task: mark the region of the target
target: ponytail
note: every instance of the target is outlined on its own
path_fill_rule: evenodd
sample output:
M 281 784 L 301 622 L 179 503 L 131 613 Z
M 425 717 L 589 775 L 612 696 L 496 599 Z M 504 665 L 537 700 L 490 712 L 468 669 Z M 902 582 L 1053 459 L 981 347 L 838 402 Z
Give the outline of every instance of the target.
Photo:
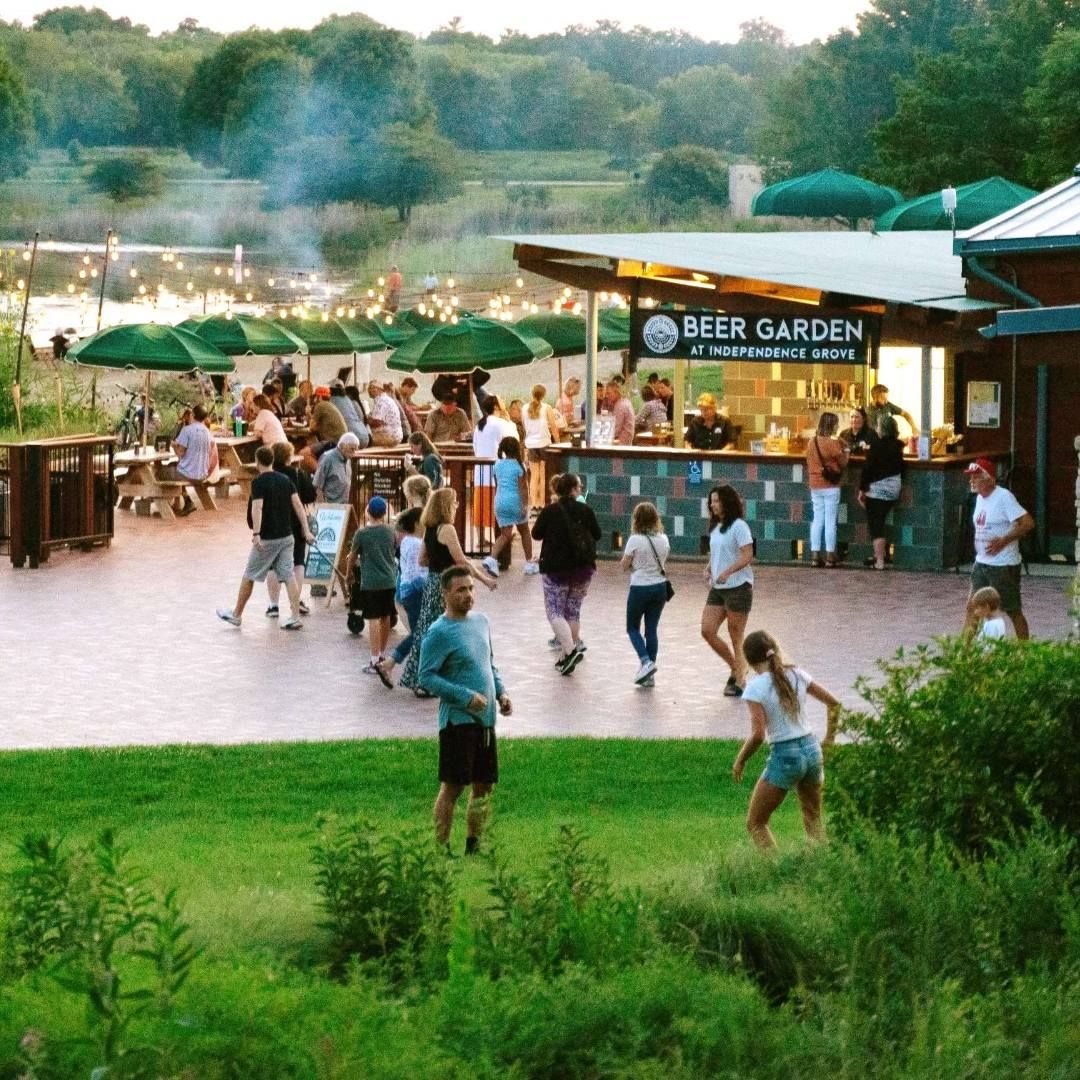
M 799 718 L 799 701 L 797 688 L 787 676 L 787 670 L 792 666 L 786 664 L 777 642 L 765 631 L 757 630 L 746 636 L 743 645 L 743 652 L 747 662 L 753 665 L 764 665 L 768 668 L 782 711 L 794 720 Z

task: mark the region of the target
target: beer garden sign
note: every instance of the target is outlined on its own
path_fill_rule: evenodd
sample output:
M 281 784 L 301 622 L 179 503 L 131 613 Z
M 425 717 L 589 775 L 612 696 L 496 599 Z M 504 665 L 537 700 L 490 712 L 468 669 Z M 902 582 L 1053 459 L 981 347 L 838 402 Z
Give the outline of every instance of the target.
M 864 313 L 817 310 L 812 314 L 784 315 L 747 315 L 709 310 L 695 310 L 660 312 L 639 309 L 635 313 L 631 334 L 640 357 L 743 361 L 864 364 L 880 336 L 880 317 Z

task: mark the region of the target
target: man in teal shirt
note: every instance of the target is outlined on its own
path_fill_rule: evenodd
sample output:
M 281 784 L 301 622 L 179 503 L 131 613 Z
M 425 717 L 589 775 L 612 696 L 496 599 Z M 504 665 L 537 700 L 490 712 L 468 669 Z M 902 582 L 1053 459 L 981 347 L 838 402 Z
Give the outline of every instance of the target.
M 472 786 L 467 813 L 466 855 L 475 853 L 487 814 L 490 794 L 498 778 L 497 750 L 495 734 L 496 708 L 504 716 L 510 715 L 513 708 L 494 664 L 489 624 L 486 615 L 471 611 L 474 603 L 473 579 L 468 569 L 453 565 L 440 576 L 447 611 L 428 629 L 421 644 L 418 684 L 439 698 L 439 792 L 433 809 L 437 843 L 448 846 L 456 803 L 466 786 Z

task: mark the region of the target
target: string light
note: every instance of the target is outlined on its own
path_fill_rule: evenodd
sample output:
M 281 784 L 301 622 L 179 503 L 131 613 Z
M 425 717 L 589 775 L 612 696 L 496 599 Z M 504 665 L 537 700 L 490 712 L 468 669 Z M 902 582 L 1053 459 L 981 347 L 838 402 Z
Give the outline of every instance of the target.
M 455 287 L 455 281 L 453 277 L 448 277 L 446 284 L 448 289 L 453 290 Z
M 519 276 L 516 278 L 515 283 L 516 287 L 519 289 L 523 288 L 524 284 L 523 278 Z
M 269 277 L 267 280 L 267 285 L 271 288 L 275 286 L 276 280 L 274 277 Z

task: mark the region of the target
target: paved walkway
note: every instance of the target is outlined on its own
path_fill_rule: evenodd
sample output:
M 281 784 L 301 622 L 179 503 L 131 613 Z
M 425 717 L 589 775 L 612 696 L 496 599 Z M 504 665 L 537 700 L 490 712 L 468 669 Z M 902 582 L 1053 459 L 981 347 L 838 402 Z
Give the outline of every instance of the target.
M 232 499 L 217 513 L 199 512 L 171 524 L 117 512 L 117 536 L 110 550 L 56 553 L 43 569 L 17 571 L 0 561 L 0 748 L 303 740 L 432 735 L 437 707 L 401 689 L 388 693 L 374 677 L 361 674 L 368 641 L 347 634 L 341 599 L 329 610 L 320 602 L 300 633 L 285 633 L 263 615 L 266 594 L 259 586 L 239 631 L 214 618 L 215 606 L 231 605 L 249 544 L 240 499 Z M 720 695 L 727 670 L 700 639 L 697 628 L 704 591 L 698 566 L 675 566 L 671 576 L 678 592 L 661 623 L 660 669 L 655 690 L 640 690 L 631 683 L 637 664 L 623 631 L 626 580 L 613 563 L 602 564 L 582 616 L 588 658 L 569 679 L 554 672 L 539 580 L 509 571 L 494 594 L 480 589 L 478 607 L 492 617 L 497 662 L 515 703 L 514 716 L 499 723 L 503 734 L 665 737 L 739 737 L 746 729 L 745 707 Z M 959 627 L 968 585 L 963 575 L 760 567 L 750 628 L 766 628 L 779 637 L 790 656 L 850 705 L 859 703 L 852 684 L 859 674 L 872 673 L 874 659 Z M 1025 603 L 1034 635 L 1064 637 L 1067 627 L 1064 579 L 1025 579 Z

